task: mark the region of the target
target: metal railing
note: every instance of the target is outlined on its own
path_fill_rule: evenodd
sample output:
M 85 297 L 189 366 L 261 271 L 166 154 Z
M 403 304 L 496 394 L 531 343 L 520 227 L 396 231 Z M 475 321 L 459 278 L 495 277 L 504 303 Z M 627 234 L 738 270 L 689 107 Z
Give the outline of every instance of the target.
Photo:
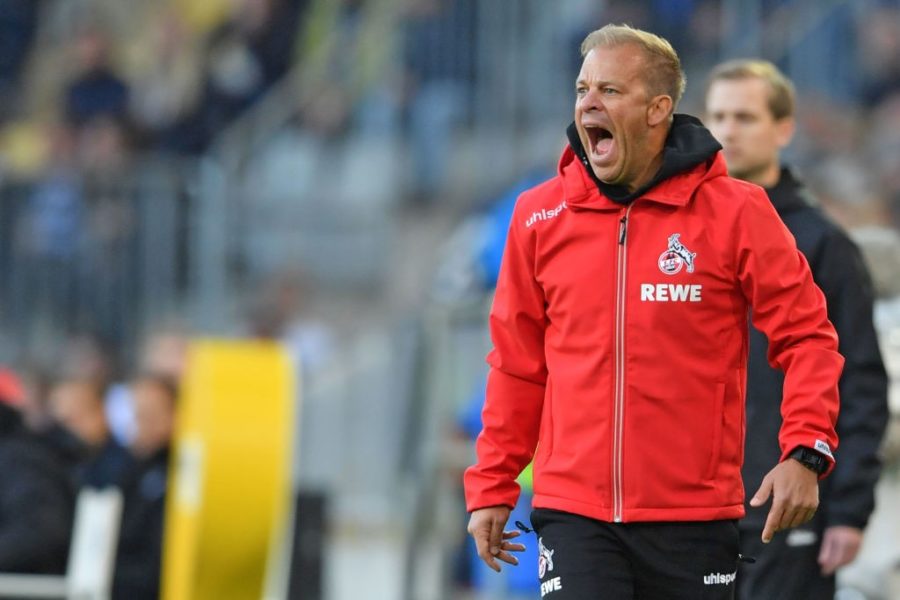
M 38 356 L 48 357 L 68 333 L 93 332 L 117 351 L 131 351 L 144 329 L 177 313 L 190 291 L 189 254 L 192 169 L 187 165 L 146 159 L 124 171 L 95 176 L 82 173 L 50 171 L 33 180 L 0 184 L 0 286 L 0 331 L 3 335 L 0 345 L 4 358 L 13 362 Z

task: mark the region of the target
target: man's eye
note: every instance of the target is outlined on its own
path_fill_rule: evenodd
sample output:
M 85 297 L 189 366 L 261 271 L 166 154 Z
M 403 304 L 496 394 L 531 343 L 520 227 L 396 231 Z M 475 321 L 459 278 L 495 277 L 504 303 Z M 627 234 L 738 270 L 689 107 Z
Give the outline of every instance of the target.
M 587 92 L 586 88 L 580 87 L 575 90 L 577 96 L 583 96 Z
M 602 88 L 602 92 L 607 95 L 617 94 L 618 90 L 608 87 Z

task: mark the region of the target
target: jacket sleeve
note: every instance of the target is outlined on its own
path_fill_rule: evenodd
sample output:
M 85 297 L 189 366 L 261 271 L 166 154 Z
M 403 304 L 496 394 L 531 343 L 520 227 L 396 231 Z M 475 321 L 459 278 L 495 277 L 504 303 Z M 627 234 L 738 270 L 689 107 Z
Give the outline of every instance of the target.
M 485 403 L 482 413 L 482 430 L 476 441 L 477 463 L 466 470 L 464 480 L 467 510 L 500 505 L 515 506 L 520 491 L 515 479 L 533 457 L 537 442 L 547 374 L 544 350 L 544 334 L 547 322 L 544 293 L 535 276 L 535 244 L 515 210 L 509 229 L 489 321 L 493 350 L 488 354 L 487 361 L 489 365 Z
M 738 279 L 751 308 L 754 325 L 764 332 L 769 340 L 768 361 L 772 367 L 782 370 L 785 375 L 781 411 L 783 421 L 779 436 L 782 462 L 797 445 L 814 448 L 829 458 L 829 473 L 834 467 L 833 452 L 838 442 L 835 426 L 839 408 L 838 383 L 844 361 L 838 352 L 838 341 L 833 325 L 828 321 L 824 295 L 814 282 L 807 261 L 797 247 L 794 239 L 777 214 L 761 188 L 752 186 L 736 227 Z
M 873 289 L 870 277 L 858 248 L 842 231 L 833 230 L 819 247 L 811 260 L 814 277 L 826 296 L 829 316 L 839 334 L 839 350 L 846 360 L 840 383 L 841 409 L 837 425 L 841 446 L 836 465 L 824 488 L 823 505 L 827 526 L 842 525 L 864 528 L 874 508 L 874 489 L 880 474 L 881 465 L 878 453 L 888 420 L 887 390 L 888 380 L 878 344 L 877 334 L 873 325 Z

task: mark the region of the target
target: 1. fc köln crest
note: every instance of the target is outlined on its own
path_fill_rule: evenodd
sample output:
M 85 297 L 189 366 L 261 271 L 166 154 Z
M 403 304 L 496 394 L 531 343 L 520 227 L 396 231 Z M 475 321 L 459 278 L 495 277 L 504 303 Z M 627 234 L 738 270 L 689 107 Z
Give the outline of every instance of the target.
M 539 536 L 539 559 L 538 564 L 539 574 L 538 572 L 539 578 L 543 579 L 545 575 L 548 571 L 553 571 L 553 558 L 554 550 L 549 549 L 543 544 L 543 540 Z
M 668 248 L 659 256 L 658 265 L 662 273 L 669 275 L 674 275 L 678 273 L 686 266 L 686 272 L 693 273 L 695 268 L 694 261 L 697 253 L 690 252 L 679 240 L 681 233 L 674 233 L 668 237 Z

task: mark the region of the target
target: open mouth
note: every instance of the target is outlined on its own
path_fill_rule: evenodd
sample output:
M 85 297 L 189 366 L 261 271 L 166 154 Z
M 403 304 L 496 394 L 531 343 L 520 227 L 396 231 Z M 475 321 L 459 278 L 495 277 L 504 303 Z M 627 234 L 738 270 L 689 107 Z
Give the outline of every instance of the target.
M 598 125 L 585 125 L 585 129 L 589 142 L 589 151 L 598 158 L 605 157 L 611 150 L 614 138 L 612 133 L 606 128 Z

